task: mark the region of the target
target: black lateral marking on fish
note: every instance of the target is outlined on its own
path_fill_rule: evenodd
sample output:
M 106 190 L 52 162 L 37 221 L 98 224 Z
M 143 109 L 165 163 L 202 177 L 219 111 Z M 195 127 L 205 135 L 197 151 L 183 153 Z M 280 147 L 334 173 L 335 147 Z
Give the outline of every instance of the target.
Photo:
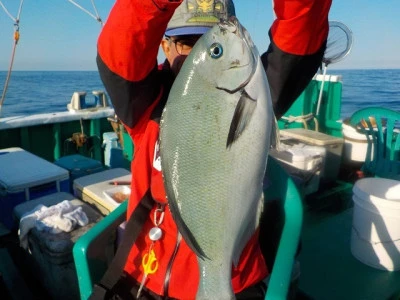
M 256 106 L 256 100 L 250 97 L 247 92 L 243 89 L 241 93 L 241 96 L 236 107 L 231 124 L 226 144 L 226 148 L 230 148 L 233 143 L 237 140 L 243 131 L 250 120 Z
M 173 217 L 180 233 L 185 241 L 195 254 L 200 258 L 204 260 L 205 258 L 209 259 L 201 248 L 199 244 L 190 230 L 184 221 L 181 216 L 180 211 L 176 203 L 177 203 L 174 198 L 174 201 L 168 201 L 170 210 Z

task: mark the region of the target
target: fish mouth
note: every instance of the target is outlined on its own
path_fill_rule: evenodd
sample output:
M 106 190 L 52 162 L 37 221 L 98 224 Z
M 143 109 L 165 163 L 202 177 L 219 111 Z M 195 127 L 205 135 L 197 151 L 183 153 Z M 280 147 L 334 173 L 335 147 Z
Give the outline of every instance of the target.
M 228 19 L 224 19 L 220 21 L 219 26 L 222 32 L 227 31 L 232 33 L 239 37 L 244 43 L 244 45 L 248 50 L 251 53 L 250 60 L 248 63 L 241 65 L 233 63 L 227 70 L 233 69 L 237 68 L 237 69 L 245 67 L 251 65 L 253 65 L 252 71 L 247 79 L 241 84 L 233 90 L 229 90 L 225 88 L 218 88 L 224 90 L 230 93 L 234 93 L 244 88 L 251 80 L 254 75 L 256 70 L 256 66 L 258 51 L 257 51 L 253 42 L 247 30 L 241 25 L 239 21 L 235 16 L 232 16 Z

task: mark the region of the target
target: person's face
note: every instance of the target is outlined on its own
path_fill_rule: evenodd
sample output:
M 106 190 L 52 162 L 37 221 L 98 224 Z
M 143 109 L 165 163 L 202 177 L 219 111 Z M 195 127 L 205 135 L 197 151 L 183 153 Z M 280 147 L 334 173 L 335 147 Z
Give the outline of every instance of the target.
M 187 35 L 183 36 L 176 36 L 166 37 L 162 40 L 161 45 L 167 60 L 170 62 L 171 69 L 176 76 L 178 74 L 186 58 L 201 35 Z

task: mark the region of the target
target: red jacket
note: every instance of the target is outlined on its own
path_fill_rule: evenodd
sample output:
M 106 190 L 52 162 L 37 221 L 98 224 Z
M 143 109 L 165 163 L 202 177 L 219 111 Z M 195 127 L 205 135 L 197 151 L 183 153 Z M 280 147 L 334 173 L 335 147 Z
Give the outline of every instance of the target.
M 113 103 L 116 113 L 125 126 L 134 143 L 134 156 L 131 167 L 132 175 L 131 195 L 128 207 L 128 218 L 149 188 L 154 199 L 161 204 L 167 204 L 159 163 L 158 150 L 159 119 L 174 78 L 167 63 L 159 68 L 156 61 L 159 45 L 169 20 L 179 3 L 166 0 L 118 0 L 114 6 L 98 40 L 98 54 L 97 61 L 100 74 L 106 89 Z M 277 16 L 285 19 L 285 21 L 276 20 L 270 34 L 278 43 L 272 42 L 268 53 L 262 56 L 266 70 L 271 69 L 270 75 L 284 67 L 285 71 L 280 74 L 279 81 L 275 80 L 272 87 L 274 102 L 282 101 L 287 107 L 294 101 L 315 73 L 320 63 L 327 34 L 327 16 L 331 0 L 299 1 L 292 1 Z M 197 258 L 184 241 L 178 239 L 178 230 L 167 207 L 164 218 L 160 227 L 165 235 L 153 245 L 159 266 L 155 274 L 150 274 L 146 283 L 146 287 L 159 295 L 182 299 L 194 299 L 199 281 Z M 257 232 L 248 243 L 241 256 L 238 266 L 232 269 L 232 284 L 235 294 L 260 281 L 269 274 L 258 243 Z M 142 231 L 131 251 L 124 270 L 140 283 L 143 275 L 142 258 L 148 251 L 151 242 L 147 234 L 154 225 L 154 207 Z M 307 32 L 295 31 L 296 48 L 290 42 L 290 17 L 297 28 L 301 28 Z M 309 21 L 321 23 L 321 29 L 316 30 L 312 24 L 312 34 Z M 280 90 L 292 89 L 282 99 Z M 303 16 L 299 19 L 295 13 L 300 11 Z M 280 8 L 279 3 L 285 1 L 276 1 L 275 8 Z M 287 56 L 283 66 L 281 57 Z M 293 75 L 299 78 L 293 82 Z M 311 7 L 307 12 L 306 7 Z

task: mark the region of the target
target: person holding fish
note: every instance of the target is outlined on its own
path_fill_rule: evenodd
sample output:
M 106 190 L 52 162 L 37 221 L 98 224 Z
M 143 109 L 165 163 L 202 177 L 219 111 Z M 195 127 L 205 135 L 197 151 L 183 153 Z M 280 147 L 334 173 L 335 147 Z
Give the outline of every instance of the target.
M 258 222 L 262 211 L 262 186 L 274 117 L 280 118 L 305 88 L 321 64 L 328 33 L 328 15 L 332 0 L 273 0 L 276 17 L 269 32 L 271 42 L 267 51 L 260 56 L 247 31 L 235 17 L 235 8 L 232 0 L 117 0 L 99 37 L 97 62 L 100 75 L 117 115 L 132 139 L 135 151 L 131 166 L 132 176 L 130 199 L 128 203 L 127 220 L 132 215 L 137 216 L 142 203 L 151 198 L 149 208 L 140 216 L 144 221 L 136 226 L 140 230 L 129 252 L 122 275 L 112 291 L 118 299 L 263 299 L 267 288 L 265 281 L 270 272 L 260 247 Z M 160 44 L 166 58 L 163 64 L 157 65 L 157 55 Z

